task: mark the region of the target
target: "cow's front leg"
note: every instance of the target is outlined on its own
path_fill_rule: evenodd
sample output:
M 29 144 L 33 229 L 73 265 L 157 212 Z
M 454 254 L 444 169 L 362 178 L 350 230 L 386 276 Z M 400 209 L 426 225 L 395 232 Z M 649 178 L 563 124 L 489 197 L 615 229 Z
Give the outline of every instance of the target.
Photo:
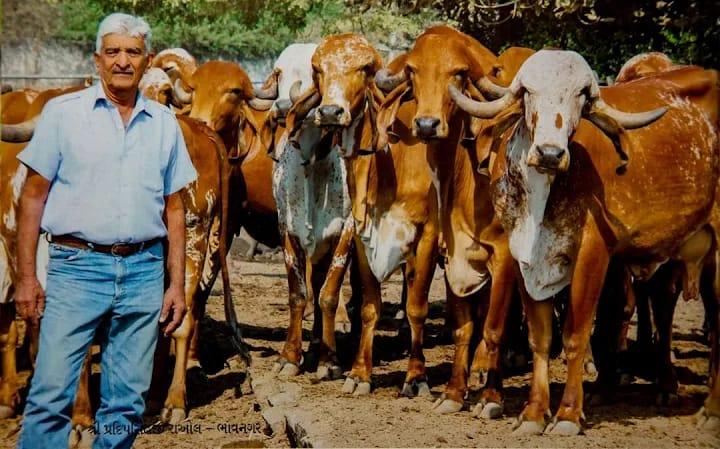
M 519 288 L 524 310 L 527 318 L 529 343 L 533 354 L 533 369 L 529 399 L 523 410 L 514 425 L 513 435 L 532 435 L 541 434 L 545 428 L 546 420 L 550 415 L 549 404 L 549 355 L 552 338 L 552 326 L 553 304 L 552 300 L 536 301 L 530 297 L 523 284 L 520 280 Z
M 473 332 L 474 325 L 471 310 L 471 298 L 460 298 L 452 292 L 446 277 L 445 277 L 447 300 L 447 306 L 450 310 L 455 348 L 451 377 L 442 396 L 435 402 L 432 409 L 436 413 L 442 414 L 455 413 L 462 409 L 467 388 L 469 353 L 469 347 Z
M 282 377 L 290 377 L 299 374 L 302 358 L 302 320 L 308 295 L 306 279 L 306 259 L 305 254 L 297 238 L 289 234 L 284 234 L 283 251 L 288 279 L 290 319 L 286 341 L 278 359 L 273 365 L 272 371 Z
M 695 417 L 698 428 L 720 436 L 720 309 L 720 284 L 716 270 L 717 259 L 706 267 L 702 282 L 702 294 L 706 309 L 706 314 L 710 330 L 711 347 L 710 370 L 710 392 L 702 407 Z
M 594 320 L 597 304 L 602 290 L 610 259 L 609 250 L 601 236 L 592 217 L 589 217 L 583 231 L 583 235 L 572 277 L 570 302 L 563 330 L 564 349 L 567 360 L 567 379 L 562 399 L 555 419 L 548 427 L 547 431 L 554 435 L 577 435 L 582 431 L 583 407 L 583 378 L 585 357 Z
M 2 376 L 0 379 L 0 419 L 12 418 L 15 414 L 15 410 L 19 402 L 18 384 L 16 362 L 16 351 L 18 340 L 18 334 L 17 325 L 15 321 L 15 307 L 14 302 L 0 304 L 0 345 L 2 369 Z
M 345 223 L 341 235 L 333 253 L 332 258 L 326 272 L 323 283 L 318 296 L 318 300 L 322 313 L 322 340 L 320 346 L 319 363 L 316 374 L 317 378 L 322 380 L 339 378 L 342 372 L 336 353 L 335 326 L 336 311 L 338 307 L 339 296 L 342 283 L 348 264 L 348 257 L 350 253 L 354 234 L 354 223 L 352 218 L 348 218 Z
M 380 284 L 372 273 L 361 241 L 355 235 L 355 248 L 353 261 L 351 269 L 357 271 L 351 278 L 360 285 L 352 285 L 353 291 L 362 291 L 362 304 L 360 313 L 361 319 L 361 333 L 359 346 L 353 366 L 343 386 L 342 391 L 347 394 L 360 395 L 369 395 L 371 388 L 372 350 L 375 328 L 380 315 L 381 300 L 380 291 Z M 353 328 L 352 333 L 358 332 Z
M 425 358 L 423 352 L 424 325 L 428 315 L 428 301 L 429 291 L 435 269 L 437 253 L 437 235 L 433 225 L 428 224 L 423 227 L 423 233 L 418 243 L 415 256 L 408 261 L 405 266 L 405 281 L 407 293 L 407 299 L 406 310 L 411 333 L 411 342 L 407 373 L 401 393 L 404 396 L 422 396 L 427 397 L 431 395 L 426 375 Z
M 88 350 L 83 364 L 72 413 L 71 430 L 68 444 L 70 448 L 91 448 L 95 436 L 93 432 L 94 414 L 92 410 L 90 395 L 90 382 L 92 359 L 92 344 Z
M 501 360 L 502 344 L 505 333 L 505 327 L 515 287 L 514 261 L 509 251 L 507 239 L 499 239 L 493 250 L 493 254 L 490 260 L 489 267 L 492 279 L 489 306 L 483 329 L 483 338 L 476 351 L 471 368 L 469 383 L 470 388 L 479 387 L 485 379 L 485 387 L 482 392 L 480 401 L 475 407 L 473 411 L 474 416 L 486 419 L 492 419 L 501 417 L 503 410 L 503 404 Z

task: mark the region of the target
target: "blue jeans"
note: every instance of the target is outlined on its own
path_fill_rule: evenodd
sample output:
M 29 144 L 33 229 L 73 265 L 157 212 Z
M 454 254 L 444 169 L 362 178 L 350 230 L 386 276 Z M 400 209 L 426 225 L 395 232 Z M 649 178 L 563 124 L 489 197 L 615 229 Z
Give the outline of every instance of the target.
M 93 448 L 130 448 L 142 423 L 146 395 L 151 381 L 153 358 L 159 330 L 159 319 L 164 289 L 163 247 L 160 243 L 132 255 L 124 257 L 50 244 L 45 313 L 41 321 L 38 355 L 24 414 L 18 449 L 55 449 L 67 447 L 71 423 L 71 413 L 83 361 L 97 331 L 101 346 L 100 407 L 96 414 L 96 436 Z

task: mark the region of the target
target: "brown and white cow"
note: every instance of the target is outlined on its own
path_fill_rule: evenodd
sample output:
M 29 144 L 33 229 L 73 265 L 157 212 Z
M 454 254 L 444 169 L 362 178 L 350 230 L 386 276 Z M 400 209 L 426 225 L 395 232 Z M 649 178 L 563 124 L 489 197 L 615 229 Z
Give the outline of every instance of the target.
M 486 118 L 494 116 L 521 99 L 519 118 L 498 154 L 498 163 L 493 169 L 493 204 L 509 237 L 509 248 L 522 276 L 522 293 L 534 356 L 533 380 L 530 397 L 517 423 L 516 433 L 539 433 L 545 430 L 545 418 L 549 413 L 548 364 L 552 302 L 547 300 L 570 284 L 571 296 L 563 332 L 568 375 L 564 394 L 555 419 L 546 430 L 554 434 L 567 435 L 580 433 L 583 414 L 582 365 L 598 300 L 611 255 L 622 257 L 638 276 L 649 275 L 667 259 L 677 259 L 685 266 L 684 288 L 689 295 L 697 295 L 699 269 L 695 249 L 715 240 L 715 232 L 709 224 L 718 178 L 717 120 L 718 116 L 717 73 L 697 70 L 652 77 L 600 90 L 586 61 L 575 52 L 542 50 L 526 61 L 504 97 L 489 104 L 473 101 L 455 90 L 453 94 L 467 112 Z M 701 415 L 715 419 L 720 415 L 720 388 L 715 385 Z
M 196 59 L 188 52 L 182 48 L 169 48 L 161 51 L 156 54 L 152 61 L 151 68 L 157 68 L 163 71 L 169 76 L 171 85 L 174 90 L 173 95 L 168 99 L 169 103 L 160 102 L 176 109 L 178 113 L 187 114 L 190 108 L 187 93 L 189 89 L 188 82 L 194 72 L 198 66 Z
M 453 318 L 456 349 L 451 377 L 443 395 L 432 408 L 436 413 L 451 413 L 461 410 L 468 387 L 469 350 L 476 312 L 471 309 L 472 298 L 489 293 L 486 287 L 491 279 L 490 298 L 479 302 L 487 311 L 482 341 L 473 360 L 470 379 L 474 386 L 479 386 L 482 370 L 489 374 L 480 402 L 473 412 L 478 416 L 492 418 L 502 414 L 500 366 L 500 344 L 515 282 L 506 238 L 498 222 L 493 222 L 493 209 L 490 196 L 488 171 L 492 138 L 484 135 L 483 130 L 492 129 L 492 124 L 477 120 L 459 108 L 448 90 L 448 86 L 464 90 L 474 97 L 482 98 L 478 87 L 499 93 L 503 90 L 488 80 L 487 75 L 501 66 L 496 56 L 474 39 L 447 26 L 437 26 L 429 29 L 417 39 L 413 48 L 406 54 L 404 63 L 394 70 L 378 74 L 376 81 L 379 87 L 394 90 L 388 95 L 378 116 L 379 142 L 384 142 L 386 131 L 395 119 L 395 112 L 404 99 L 414 98 L 416 109 L 408 124 L 408 130 L 427 143 L 427 162 L 439 200 L 440 247 L 445 259 L 445 274 L 449 307 Z M 531 51 L 522 51 L 516 56 L 508 55 L 507 60 L 511 61 Z M 518 64 L 508 64 L 506 72 Z
M 335 320 L 340 288 L 348 262 L 354 234 L 354 221 L 351 214 L 351 197 L 348 179 L 351 167 L 347 159 L 357 152 L 361 133 L 370 131 L 371 116 L 367 109 L 365 92 L 375 72 L 382 64 L 380 57 L 364 37 L 353 34 L 328 36 L 318 46 L 311 59 L 313 84 L 296 101 L 287 116 L 285 133 L 276 144 L 277 163 L 274 171 L 273 182 L 289 284 L 290 320 L 286 343 L 273 370 L 285 376 L 298 373 L 302 351 L 301 320 L 311 289 L 319 306 L 314 325 L 314 337 L 319 339 L 317 377 L 321 379 L 337 377 L 342 373 L 336 357 Z M 306 281 L 306 266 L 310 267 L 310 286 Z
M 23 89 L 4 93 L 0 98 L 1 115 L 0 113 L 0 123 L 5 124 L 15 124 L 24 121 L 27 115 L 27 111 L 30 105 L 37 96 L 39 92 L 33 89 Z

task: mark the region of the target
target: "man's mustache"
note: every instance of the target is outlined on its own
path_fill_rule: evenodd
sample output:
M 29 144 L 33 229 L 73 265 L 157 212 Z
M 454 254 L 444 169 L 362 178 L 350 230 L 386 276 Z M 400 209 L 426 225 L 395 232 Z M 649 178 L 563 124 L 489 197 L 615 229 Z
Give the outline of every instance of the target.
M 112 72 L 114 74 L 134 75 L 134 71 L 121 71 L 117 70 Z

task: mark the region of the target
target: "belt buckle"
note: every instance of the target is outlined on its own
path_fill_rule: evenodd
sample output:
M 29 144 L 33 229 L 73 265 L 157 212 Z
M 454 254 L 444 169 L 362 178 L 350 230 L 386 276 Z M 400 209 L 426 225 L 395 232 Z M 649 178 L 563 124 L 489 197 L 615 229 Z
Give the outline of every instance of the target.
M 111 245 L 110 251 L 111 255 L 121 257 L 123 257 L 123 255 L 116 252 L 116 249 L 121 248 L 123 244 L 119 243 L 115 243 Z

